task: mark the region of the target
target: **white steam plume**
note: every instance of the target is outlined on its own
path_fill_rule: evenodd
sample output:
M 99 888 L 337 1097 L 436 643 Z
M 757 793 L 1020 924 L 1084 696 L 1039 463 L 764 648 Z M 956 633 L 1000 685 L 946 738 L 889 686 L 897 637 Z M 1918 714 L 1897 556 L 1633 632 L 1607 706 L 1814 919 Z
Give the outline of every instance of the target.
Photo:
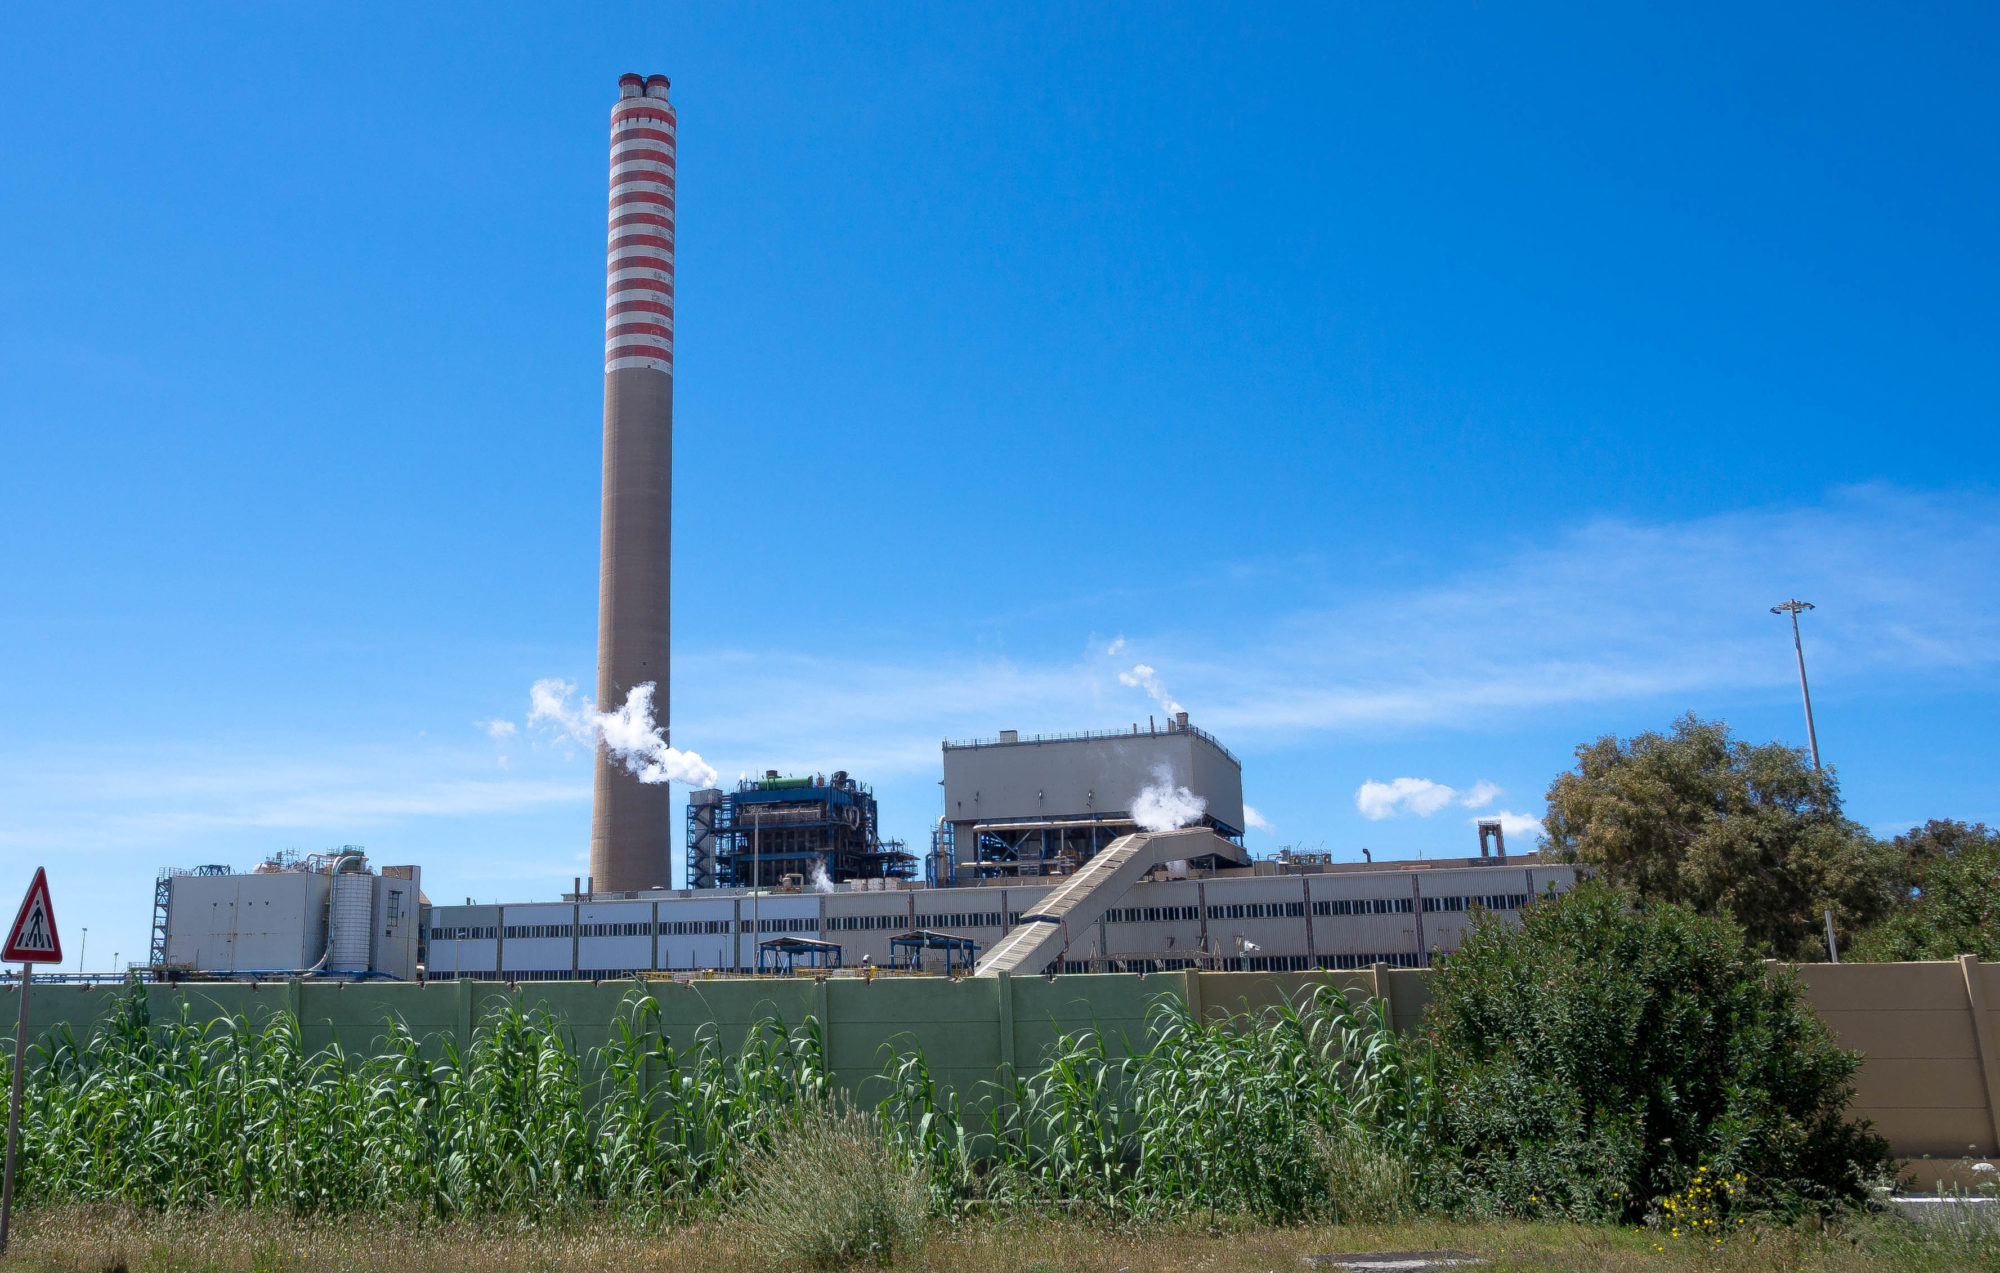
M 598 712 L 589 700 L 572 704 L 575 684 L 554 678 L 545 678 L 532 685 L 529 725 L 542 725 L 571 741 L 594 748 L 600 745 L 643 783 L 679 782 L 696 787 L 716 786 L 718 773 L 695 752 L 678 750 L 667 743 L 652 711 L 656 683 L 648 682 L 631 688 L 624 704 L 613 712 Z
M 1205 813 L 1206 801 L 1186 787 L 1174 784 L 1170 770 L 1164 763 L 1153 768 L 1154 782 L 1142 790 L 1134 799 L 1132 809 L 1133 819 L 1143 831 L 1166 831 L 1180 828 L 1196 822 Z
M 1275 828 L 1258 810 L 1246 803 L 1244 807 L 1244 819 L 1247 828 L 1268 832 L 1274 832 Z
M 1120 671 L 1117 675 L 1119 682 L 1129 687 L 1141 688 L 1159 704 L 1167 714 L 1175 714 L 1183 710 L 1182 705 L 1168 694 L 1153 667 L 1142 663 L 1136 665 L 1128 671 Z

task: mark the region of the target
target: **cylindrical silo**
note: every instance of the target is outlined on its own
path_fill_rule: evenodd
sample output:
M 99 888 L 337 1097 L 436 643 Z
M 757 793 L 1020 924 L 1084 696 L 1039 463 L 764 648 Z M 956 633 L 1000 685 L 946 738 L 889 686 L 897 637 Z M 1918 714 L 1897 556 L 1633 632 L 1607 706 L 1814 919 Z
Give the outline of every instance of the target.
M 669 705 L 669 657 L 676 120 L 665 76 L 623 75 L 611 123 L 605 347 L 604 433 L 597 700 L 601 710 L 616 710 L 635 686 L 652 683 L 655 717 L 665 729 Z M 596 761 L 590 871 L 599 890 L 620 891 L 669 885 L 672 820 L 668 785 L 643 783 L 600 748 Z
M 367 972 L 370 968 L 371 942 L 375 876 L 364 871 L 335 873 L 331 878 L 329 906 L 329 952 L 325 967 L 332 972 Z

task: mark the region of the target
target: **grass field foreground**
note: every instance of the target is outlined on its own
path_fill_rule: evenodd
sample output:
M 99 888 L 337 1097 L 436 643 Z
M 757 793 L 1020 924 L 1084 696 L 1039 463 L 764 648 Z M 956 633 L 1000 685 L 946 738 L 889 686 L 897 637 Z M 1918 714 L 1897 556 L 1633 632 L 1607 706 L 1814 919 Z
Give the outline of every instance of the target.
M 1014 1219 L 939 1226 L 888 1268 L 931 1273 L 1286 1273 L 1306 1269 L 1305 1256 L 1340 1252 L 1455 1249 L 1487 1258 L 1494 1273 L 1516 1270 L 1858 1273 L 1864 1269 L 1943 1273 L 2000 1268 L 2000 1231 L 1969 1239 L 1882 1217 L 1740 1230 L 1721 1244 L 1668 1240 L 1645 1228 L 1503 1222 L 1273 1227 L 1224 1224 L 1122 1225 Z M 756 1255 L 756 1244 L 726 1221 L 660 1231 L 610 1219 L 530 1227 L 498 1220 L 415 1225 L 368 1217 L 308 1220 L 231 1210 L 174 1214 L 121 1208 L 56 1206 L 23 1216 L 14 1248 L 0 1268 L 57 1273 L 310 1273 L 441 1270 L 469 1273 L 583 1273 L 651 1269 L 776 1269 Z

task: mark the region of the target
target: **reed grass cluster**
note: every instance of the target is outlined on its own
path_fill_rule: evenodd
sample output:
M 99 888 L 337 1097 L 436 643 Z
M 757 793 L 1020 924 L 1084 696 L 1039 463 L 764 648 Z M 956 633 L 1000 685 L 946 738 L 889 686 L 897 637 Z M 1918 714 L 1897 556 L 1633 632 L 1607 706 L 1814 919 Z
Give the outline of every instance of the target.
M 504 1008 L 482 1019 L 463 1051 L 449 1035 L 425 1040 L 391 1019 L 374 1051 L 306 1050 L 295 1018 L 152 1021 L 138 988 L 122 996 L 86 1039 L 64 1027 L 33 1047 L 23 1124 L 21 1195 L 27 1205 L 115 1204 L 176 1211 L 225 1206 L 303 1216 L 366 1213 L 435 1221 L 504 1213 L 546 1218 L 605 1211 L 644 1219 L 707 1216 L 769 1196 L 780 1176 L 844 1175 L 833 1194 L 878 1194 L 883 1213 L 908 1211 L 900 1191 L 911 1181 L 922 1210 L 939 1216 L 1048 1203 L 1110 1216 L 1163 1217 L 1200 1211 L 1284 1218 L 1397 1215 L 1403 1208 L 1433 1099 L 1427 1081 L 1375 1004 L 1356 1004 L 1329 985 L 1257 1017 L 1199 1021 L 1173 997 L 1156 1004 L 1141 1041 L 1065 1035 L 1035 1071 L 983 1085 L 967 1099 L 938 1087 L 921 1052 L 889 1050 L 861 1109 L 846 1109 L 834 1091 L 817 1023 L 762 1022 L 730 1048 L 709 1032 L 678 1042 L 663 1035 L 655 1000 L 635 989 L 602 1047 L 580 1052 L 566 1026 L 545 1014 Z M 879 1216 L 853 1222 L 887 1233 Z
M 760 1147 L 789 1110 L 826 1099 L 827 1073 L 817 1028 L 761 1023 L 732 1051 L 706 1035 L 681 1052 L 659 1034 L 656 1003 L 644 995 L 629 998 L 607 1045 L 595 1051 L 592 1080 L 568 1030 L 548 1015 L 506 1008 L 487 1016 L 464 1051 L 448 1036 L 426 1042 L 392 1019 L 374 1053 L 304 1049 L 297 1019 L 281 1012 L 256 1027 L 241 1019 L 150 1021 L 144 994 L 134 987 L 84 1040 L 65 1027 L 33 1047 L 22 1127 L 21 1194 L 26 1203 L 120 1203 L 184 1210 L 223 1204 L 299 1214 L 365 1211 L 440 1218 L 502 1212 L 542 1215 L 609 1206 L 643 1212 L 683 1210 L 731 1190 L 746 1153 Z

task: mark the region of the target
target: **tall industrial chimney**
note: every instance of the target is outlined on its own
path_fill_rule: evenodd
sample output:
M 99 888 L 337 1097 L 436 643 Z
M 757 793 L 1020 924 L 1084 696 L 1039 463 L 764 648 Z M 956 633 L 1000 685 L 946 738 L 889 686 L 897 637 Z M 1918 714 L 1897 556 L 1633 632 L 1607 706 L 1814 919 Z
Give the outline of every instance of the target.
M 669 719 L 670 576 L 676 124 L 666 76 L 623 75 L 619 99 L 612 111 L 605 336 L 604 433 L 597 700 L 600 710 L 614 710 L 637 685 L 653 683 L 656 719 L 664 729 Z M 595 887 L 609 892 L 670 886 L 671 807 L 667 783 L 643 784 L 600 747 L 596 760 L 591 855 Z

